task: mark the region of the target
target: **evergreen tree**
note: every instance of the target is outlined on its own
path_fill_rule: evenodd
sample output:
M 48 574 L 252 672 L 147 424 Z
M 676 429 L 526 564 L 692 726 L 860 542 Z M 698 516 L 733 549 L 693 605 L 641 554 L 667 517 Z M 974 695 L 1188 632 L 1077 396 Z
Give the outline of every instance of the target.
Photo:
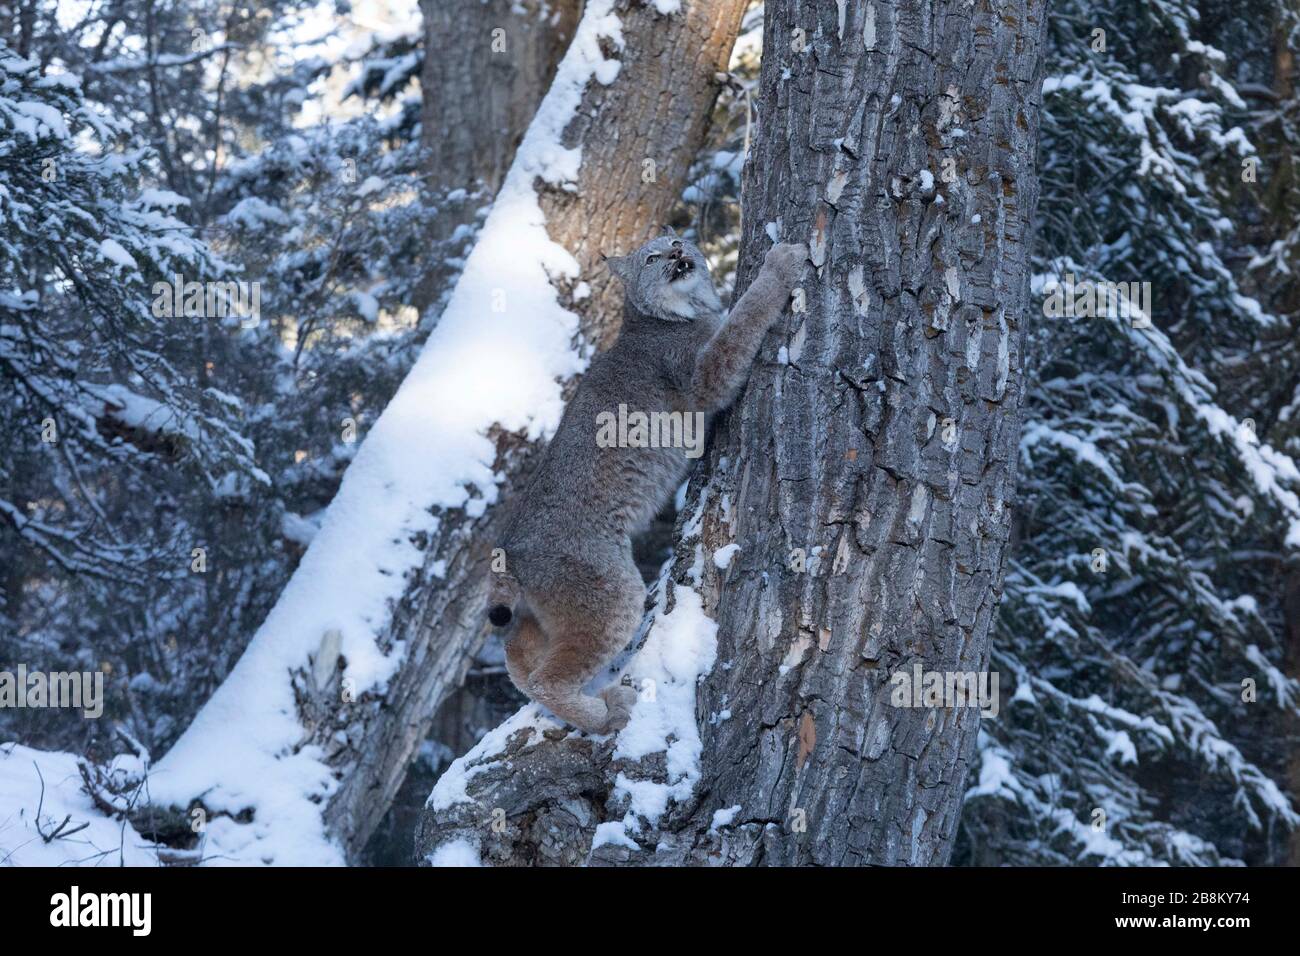
M 993 662 L 1013 695 L 999 720 L 987 722 L 964 819 L 967 860 L 1006 863 L 1204 864 L 1275 860 L 1277 836 L 1300 820 L 1278 783 L 1280 717 L 1300 704 L 1300 685 L 1282 673 L 1279 555 L 1300 545 L 1300 476 L 1291 457 L 1263 441 L 1259 424 L 1273 414 L 1257 403 L 1269 392 L 1231 380 L 1232 372 L 1288 325 L 1250 290 L 1242 176 L 1260 160 L 1250 135 L 1245 90 L 1268 82 L 1267 65 L 1250 54 L 1275 5 L 1077 0 L 1056 5 L 1051 21 L 1053 55 L 1044 91 L 1038 278 L 1046 317 L 1032 321 L 1031 381 L 1022 436 L 1017 548 L 1009 565 Z M 1148 282 L 1152 297 L 1147 311 L 1099 308 L 1090 315 L 1060 315 L 1067 275 L 1077 282 Z
M 183 498 L 211 501 L 233 491 L 265 488 L 270 478 L 256 463 L 241 399 L 213 385 L 205 371 L 206 320 L 172 314 L 170 284 L 177 274 L 192 282 L 223 282 L 232 273 L 175 214 L 187 201 L 173 192 L 143 187 L 143 151 L 120 148 L 132 125 L 88 105 L 75 77 L 45 74 L 0 42 L 0 371 L 7 399 L 0 422 L 7 452 L 0 464 L 0 550 L 4 555 L 4 660 L 78 663 L 83 670 L 137 661 L 139 668 L 165 650 L 165 624 L 141 635 L 136 617 L 162 616 L 193 603 L 201 591 L 189 568 L 203 542 L 189 525 Z M 172 595 L 164 605 L 147 604 L 161 589 Z

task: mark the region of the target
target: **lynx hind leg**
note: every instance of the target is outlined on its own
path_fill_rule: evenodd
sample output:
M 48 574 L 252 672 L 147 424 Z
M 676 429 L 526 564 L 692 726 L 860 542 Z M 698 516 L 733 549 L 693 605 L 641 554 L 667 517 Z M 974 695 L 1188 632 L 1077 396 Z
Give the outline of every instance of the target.
M 644 600 L 644 587 L 629 554 L 608 568 L 571 564 L 561 584 L 533 600 L 533 607 L 550 639 L 543 659 L 531 676 L 527 693 L 559 717 L 586 733 L 611 734 L 626 725 L 637 696 L 630 688 L 611 687 L 592 697 L 582 690 L 632 639 L 639 623 Z
M 511 636 L 506 645 L 505 651 L 507 672 L 513 684 L 524 694 L 528 694 L 529 680 L 545 655 L 547 644 L 547 639 L 536 619 L 530 613 L 521 615 L 515 634 Z

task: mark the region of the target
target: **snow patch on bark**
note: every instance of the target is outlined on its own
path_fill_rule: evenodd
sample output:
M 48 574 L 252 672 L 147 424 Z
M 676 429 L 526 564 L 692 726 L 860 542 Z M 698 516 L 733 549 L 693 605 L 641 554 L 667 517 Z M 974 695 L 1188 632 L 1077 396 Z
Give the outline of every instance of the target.
M 478 849 L 466 840 L 461 839 L 452 841 L 440 846 L 429 855 L 428 860 L 431 867 L 450 867 L 461 868 L 482 866 Z
M 732 560 L 741 547 L 739 544 L 732 543 L 719 548 L 714 552 L 713 559 L 715 566 L 720 570 L 725 570 L 729 568 Z
M 714 812 L 709 830 L 709 834 L 717 834 L 721 828 L 731 826 L 742 808 L 740 804 L 726 808 L 719 809 Z
M 700 777 L 702 745 L 696 721 L 696 685 L 712 669 L 717 652 L 716 623 L 705 614 L 701 597 L 693 588 L 678 585 L 674 590 L 676 604 L 670 613 L 663 613 L 664 591 L 661 587 L 655 620 L 643 647 L 631 661 L 626 671 L 641 693 L 628 724 L 618 735 L 614 758 L 636 760 L 654 753 L 666 753 L 666 782 L 633 781 L 620 773 L 614 794 L 625 793 L 631 800 L 630 810 L 655 825 L 671 800 L 682 801 L 689 797 Z
M 604 845 L 613 845 L 622 846 L 633 850 L 640 851 L 641 847 L 627 835 L 625 823 L 618 821 L 609 821 L 599 824 L 596 828 L 592 844 L 592 850 Z
M 524 746 L 534 744 L 546 730 L 561 729 L 565 726 L 548 714 L 538 704 L 529 704 L 487 734 L 467 753 L 454 761 L 439 778 L 426 802 L 426 808 L 436 811 L 443 811 L 459 803 L 474 803 L 468 792 L 468 784 L 475 777 L 495 765 L 495 757 L 502 753 L 511 737 L 520 730 L 527 730 L 529 734 Z

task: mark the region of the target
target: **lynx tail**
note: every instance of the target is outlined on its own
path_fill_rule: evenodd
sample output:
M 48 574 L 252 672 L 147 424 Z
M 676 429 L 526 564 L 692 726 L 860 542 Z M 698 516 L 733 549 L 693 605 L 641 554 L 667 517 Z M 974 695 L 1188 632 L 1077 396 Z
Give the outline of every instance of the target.
M 521 591 L 518 581 L 508 572 L 491 572 L 491 582 L 489 590 L 488 611 L 488 619 L 494 627 L 505 627 L 513 620 L 516 606 L 520 597 Z

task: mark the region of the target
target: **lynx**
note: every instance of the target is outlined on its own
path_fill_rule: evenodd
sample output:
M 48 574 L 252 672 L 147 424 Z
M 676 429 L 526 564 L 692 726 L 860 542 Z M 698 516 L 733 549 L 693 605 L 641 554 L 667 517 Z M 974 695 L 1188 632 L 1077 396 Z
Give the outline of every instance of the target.
M 680 484 L 698 450 L 647 443 L 614 444 L 597 438 L 599 423 L 621 412 L 714 416 L 738 395 L 766 332 L 780 316 L 808 255 L 806 246 L 782 242 L 769 250 L 760 273 L 728 315 L 724 315 L 705 260 L 697 246 L 669 231 L 629 255 L 605 260 L 624 286 L 624 318 L 618 341 L 592 361 L 533 475 L 510 507 L 499 544 L 505 555 L 505 571 L 493 574 L 488 618 L 498 628 L 517 622 L 506 646 L 507 671 L 519 690 L 582 732 L 613 734 L 627 724 L 637 694 L 629 687 L 614 684 L 592 697 L 583 688 L 630 642 L 642 617 L 645 589 L 632 556 L 631 537 L 644 530 Z

